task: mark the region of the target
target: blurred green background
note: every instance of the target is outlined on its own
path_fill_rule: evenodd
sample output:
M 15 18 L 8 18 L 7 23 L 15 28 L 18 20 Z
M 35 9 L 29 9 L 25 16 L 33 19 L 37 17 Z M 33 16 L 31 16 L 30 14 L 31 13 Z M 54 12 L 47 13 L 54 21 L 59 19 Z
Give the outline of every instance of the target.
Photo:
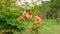
M 42 15 L 42 19 L 41 24 L 38 31 L 39 34 L 60 34 L 60 0 L 53 0 L 47 1 L 37 0 L 36 2 L 32 2 L 32 6 L 29 6 L 31 5 L 27 2 L 24 2 L 21 7 L 21 5 L 17 5 L 16 2 L 16 0 L 0 0 L 0 34 L 36 34 L 34 28 L 33 22 L 36 21 L 34 19 L 34 15 L 38 15 L 40 18 L 40 15 Z M 24 11 L 28 12 L 26 13 L 32 12 L 32 16 L 33 16 L 31 20 L 30 21 L 25 18 L 23 21 L 19 22 L 16 20 L 20 15 L 21 17 Z M 42 4 L 37 4 L 38 1 L 41 1 Z M 34 1 L 35 0 L 33 0 L 33 1 Z M 21 1 L 20 0 L 20 2 L 21 2 Z

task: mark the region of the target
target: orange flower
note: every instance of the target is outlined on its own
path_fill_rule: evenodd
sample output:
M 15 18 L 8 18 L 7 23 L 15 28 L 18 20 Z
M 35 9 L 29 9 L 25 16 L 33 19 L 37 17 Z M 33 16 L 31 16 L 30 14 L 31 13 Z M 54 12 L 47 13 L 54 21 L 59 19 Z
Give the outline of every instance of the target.
M 39 17 L 38 19 L 37 17 L 37 21 L 40 21 Z
M 37 16 L 35 16 L 36 20 L 38 21 L 42 20 Z
M 27 19 L 31 19 L 32 17 L 33 16 L 28 14 L 26 15 Z
M 16 19 L 19 21 L 20 21 L 24 19 L 24 18 L 20 16 L 20 17 Z
M 38 21 L 38 24 L 41 24 L 41 21 Z
M 27 14 L 25 10 L 23 13 L 23 16 L 26 16 Z
M 35 26 L 36 24 L 36 22 L 32 22 L 34 23 Z

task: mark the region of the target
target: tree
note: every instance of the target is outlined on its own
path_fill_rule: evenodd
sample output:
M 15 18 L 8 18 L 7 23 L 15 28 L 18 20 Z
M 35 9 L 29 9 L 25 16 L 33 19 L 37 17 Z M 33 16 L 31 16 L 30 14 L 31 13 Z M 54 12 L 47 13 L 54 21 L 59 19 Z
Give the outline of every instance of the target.
M 60 17 L 60 0 L 51 0 L 51 11 L 55 12 L 55 16 L 57 17 Z

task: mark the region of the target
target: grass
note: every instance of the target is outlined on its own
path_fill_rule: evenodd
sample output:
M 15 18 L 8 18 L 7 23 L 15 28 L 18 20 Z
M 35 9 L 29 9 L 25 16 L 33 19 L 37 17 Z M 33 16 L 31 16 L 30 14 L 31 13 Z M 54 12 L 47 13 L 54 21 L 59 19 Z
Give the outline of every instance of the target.
M 42 20 L 42 23 L 40 33 L 43 34 L 60 34 L 60 26 L 57 22 L 56 24 L 56 20 L 50 19 L 48 20 Z

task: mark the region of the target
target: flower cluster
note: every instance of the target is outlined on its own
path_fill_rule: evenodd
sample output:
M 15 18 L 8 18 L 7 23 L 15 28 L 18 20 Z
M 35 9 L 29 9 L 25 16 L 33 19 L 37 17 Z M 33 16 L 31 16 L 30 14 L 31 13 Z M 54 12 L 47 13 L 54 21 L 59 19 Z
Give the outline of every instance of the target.
M 33 19 L 32 18 L 32 15 L 29 15 L 29 12 L 28 14 L 25 10 L 23 13 L 23 16 L 18 17 L 17 20 L 19 21 L 24 20 L 24 16 L 25 17 L 29 20 Z M 35 16 L 34 17 L 36 21 L 34 22 L 33 22 L 36 28 L 37 31 L 38 29 L 38 25 L 42 24 L 41 23 L 41 17 Z
M 25 11 L 23 14 L 23 16 L 27 18 L 29 21 L 32 17 L 32 15 L 30 15 Z
M 25 10 L 23 13 L 23 16 L 19 16 L 17 19 L 17 21 L 25 20 L 24 19 L 25 16 L 29 21 L 32 17 L 32 15 L 29 15 Z
M 37 31 L 38 30 L 38 25 L 40 25 L 41 24 L 41 18 L 37 16 L 35 16 L 35 18 L 37 20 L 37 22 L 34 22 L 34 25 L 35 25 Z M 38 24 L 38 25 L 37 24 Z
M 41 22 L 41 18 L 37 16 L 35 16 L 36 21 L 37 19 L 38 24 L 42 24 L 39 22 Z

